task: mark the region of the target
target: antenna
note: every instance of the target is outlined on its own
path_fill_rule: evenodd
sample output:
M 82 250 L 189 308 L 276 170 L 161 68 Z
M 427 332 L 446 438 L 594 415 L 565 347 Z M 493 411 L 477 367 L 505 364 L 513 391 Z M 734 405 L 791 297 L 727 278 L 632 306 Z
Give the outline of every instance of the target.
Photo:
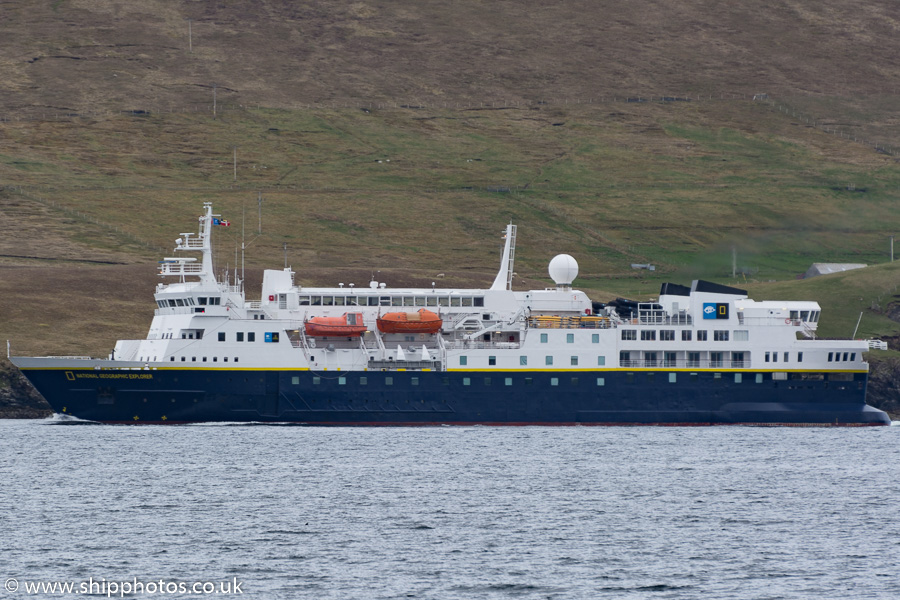
M 258 234 L 261 235 L 261 206 L 262 204 L 261 191 L 258 191 Z

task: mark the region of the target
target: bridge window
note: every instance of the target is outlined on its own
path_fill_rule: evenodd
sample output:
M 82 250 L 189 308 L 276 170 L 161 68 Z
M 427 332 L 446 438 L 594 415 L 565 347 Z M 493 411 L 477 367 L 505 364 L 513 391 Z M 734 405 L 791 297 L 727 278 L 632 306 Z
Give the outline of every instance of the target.
M 692 337 L 692 331 L 690 330 L 682 330 L 682 335 L 681 337 L 682 341 L 691 341 Z
M 621 335 L 621 339 L 627 341 L 632 341 L 637 339 L 636 330 L 622 330 Z

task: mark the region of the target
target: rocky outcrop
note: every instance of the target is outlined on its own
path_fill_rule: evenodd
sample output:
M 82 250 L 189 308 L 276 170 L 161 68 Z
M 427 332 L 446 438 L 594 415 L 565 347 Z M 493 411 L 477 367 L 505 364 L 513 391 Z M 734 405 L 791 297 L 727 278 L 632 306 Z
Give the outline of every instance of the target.
M 54 413 L 46 401 L 14 366 L 4 359 L 0 363 L 0 418 L 44 418 Z
M 900 420 L 900 358 L 893 357 L 887 358 L 881 358 L 870 355 L 868 359 L 870 364 L 870 373 L 867 394 L 867 403 L 888 413 L 895 420 Z M 888 343 L 894 348 L 896 342 L 893 340 Z

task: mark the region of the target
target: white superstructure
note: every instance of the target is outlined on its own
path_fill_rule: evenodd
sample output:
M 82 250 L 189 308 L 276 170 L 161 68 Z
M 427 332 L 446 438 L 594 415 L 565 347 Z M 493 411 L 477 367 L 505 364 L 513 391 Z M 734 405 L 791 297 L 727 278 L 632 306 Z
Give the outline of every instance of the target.
M 821 307 L 815 302 L 752 301 L 742 290 L 696 280 L 690 288 L 666 283 L 656 303 L 618 302 L 595 307 L 583 292 L 571 288 L 578 266 L 572 256 L 560 255 L 551 260 L 550 271 L 557 285 L 543 290 L 513 291 L 511 286 L 515 246 L 515 226 L 509 224 L 499 273 L 490 289 L 392 288 L 374 281 L 366 287 L 345 286 L 312 288 L 295 285 L 293 270 L 265 270 L 260 301 L 247 301 L 241 287 L 216 280 L 212 262 L 211 233 L 217 217 L 208 203 L 197 234 L 183 234 L 176 242 L 176 256 L 161 261 L 159 274 L 177 281 L 158 285 L 155 295 L 157 306 L 147 339 L 118 341 L 111 357 L 118 363 L 134 363 L 151 368 L 178 367 L 218 369 L 409 370 L 648 370 L 817 371 L 865 371 L 866 342 L 819 340 L 815 335 Z M 438 314 L 444 322 L 439 333 L 381 333 L 376 319 L 387 312 L 414 312 L 424 308 Z M 367 329 L 360 337 L 308 336 L 303 324 L 315 317 L 339 317 L 347 313 L 361 314 Z

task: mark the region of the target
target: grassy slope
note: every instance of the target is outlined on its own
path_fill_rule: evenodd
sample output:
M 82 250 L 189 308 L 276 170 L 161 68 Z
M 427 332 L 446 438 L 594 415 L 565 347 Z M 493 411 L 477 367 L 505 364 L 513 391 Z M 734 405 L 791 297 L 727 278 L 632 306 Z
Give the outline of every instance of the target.
M 817 298 L 825 309 L 822 333 L 849 335 L 860 310 L 865 311 L 860 334 L 895 334 L 896 326 L 880 314 L 898 279 L 892 265 L 804 282 L 791 280 L 815 261 L 885 262 L 888 236 L 897 232 L 900 180 L 895 161 L 852 137 L 900 144 L 896 115 L 898 19 L 892 1 L 805 0 L 726 10 L 707 1 L 630 3 L 539 3 L 423 2 L 408 6 L 385 2 L 293 4 L 273 1 L 172 3 L 80 0 L 40 3 L 11 0 L 3 4 L 0 95 L 0 310 L 0 336 L 23 353 L 106 354 L 116 338 L 143 336 L 152 314 L 153 264 L 181 231 L 192 229 L 202 201 L 211 200 L 235 223 L 247 212 L 251 296 L 261 267 L 280 267 L 283 243 L 302 283 L 366 282 L 372 276 L 393 284 L 429 285 L 442 272 L 445 286 L 487 284 L 498 266 L 500 229 L 511 219 L 520 225 L 516 286 L 546 286 L 546 262 L 559 251 L 574 254 L 582 267 L 578 283 L 597 298 L 654 296 L 661 281 L 704 277 L 730 283 L 732 248 L 756 298 Z M 240 233 L 236 227 L 218 232 L 218 264 L 234 266 Z M 622 97 L 690 94 L 693 103 L 624 103 Z M 264 192 L 263 236 L 254 236 L 257 190 Z M 766 91 L 790 112 L 742 99 Z M 193 19 L 194 52 L 187 52 L 186 20 Z M 632 262 L 657 264 L 656 274 L 629 269 Z M 218 119 L 210 114 L 213 82 L 217 85 Z M 342 108 L 413 104 L 422 109 Z M 846 132 L 844 137 L 822 133 L 822 125 Z M 236 146 L 239 176 L 233 181 L 232 156 Z M 89 116 L 59 119 L 65 111 Z M 513 194 L 488 191 L 509 186 Z

